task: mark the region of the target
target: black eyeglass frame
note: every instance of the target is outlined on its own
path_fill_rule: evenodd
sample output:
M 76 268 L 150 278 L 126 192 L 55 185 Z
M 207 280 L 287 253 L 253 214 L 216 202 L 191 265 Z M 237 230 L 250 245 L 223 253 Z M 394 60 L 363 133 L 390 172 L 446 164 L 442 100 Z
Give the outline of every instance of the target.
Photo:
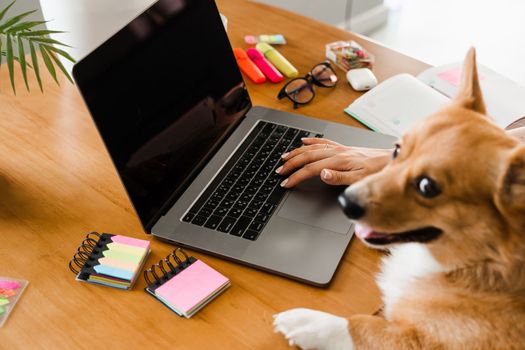
M 312 72 L 317 66 L 323 65 L 331 70 L 332 73 L 337 77 L 336 73 L 329 61 L 324 61 L 320 63 L 313 66 L 311 70 L 303 77 L 295 78 L 286 83 L 280 91 L 277 96 L 279 100 L 286 97 L 294 104 L 292 108 L 297 109 L 301 105 L 305 105 L 311 102 L 315 98 L 316 94 L 313 85 L 328 88 L 333 88 L 337 85 L 338 79 L 334 84 L 329 86 L 316 79 Z M 312 97 L 308 101 L 304 102 L 299 102 L 293 99 L 290 95 L 285 89 L 292 83 L 298 80 L 305 80 L 307 84 L 307 88 L 311 89 Z

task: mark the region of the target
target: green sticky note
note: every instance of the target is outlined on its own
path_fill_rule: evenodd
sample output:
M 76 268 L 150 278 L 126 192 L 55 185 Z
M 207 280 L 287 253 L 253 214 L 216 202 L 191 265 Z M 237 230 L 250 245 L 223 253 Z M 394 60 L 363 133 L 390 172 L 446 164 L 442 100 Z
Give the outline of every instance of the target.
M 2 298 L 0 298 L 0 306 L 6 305 L 10 303 L 8 299 Z
M 132 253 L 125 252 L 118 250 L 107 250 L 103 252 L 103 256 L 118 259 L 124 261 L 132 262 L 136 264 L 139 264 L 143 257 Z

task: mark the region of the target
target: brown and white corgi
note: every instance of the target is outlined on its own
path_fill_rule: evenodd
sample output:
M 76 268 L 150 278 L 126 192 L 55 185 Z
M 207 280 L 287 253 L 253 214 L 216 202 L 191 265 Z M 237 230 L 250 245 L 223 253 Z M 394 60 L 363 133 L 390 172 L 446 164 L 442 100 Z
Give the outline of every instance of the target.
M 377 279 L 384 301 L 384 316 L 354 315 L 347 319 L 318 311 L 303 309 L 294 309 L 276 315 L 274 322 L 275 330 L 284 334 L 290 344 L 309 349 L 525 349 L 525 144 L 510 136 L 492 122 L 487 116 L 478 80 L 474 49 L 470 49 L 465 60 L 462 83 L 459 94 L 448 107 L 429 117 L 408 132 L 397 144 L 390 161 L 383 169 L 348 187 L 340 198 L 344 211 L 356 224 L 356 235 L 366 244 L 374 248 L 388 249 L 391 253 L 383 259 L 382 271 Z

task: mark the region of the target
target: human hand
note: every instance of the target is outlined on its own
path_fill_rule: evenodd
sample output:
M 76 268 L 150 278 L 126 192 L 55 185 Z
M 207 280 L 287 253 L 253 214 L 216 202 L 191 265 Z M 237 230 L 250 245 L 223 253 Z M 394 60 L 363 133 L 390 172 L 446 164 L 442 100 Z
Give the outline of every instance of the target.
M 319 175 L 324 182 L 331 185 L 349 185 L 357 181 L 370 174 L 377 172 L 383 168 L 391 157 L 391 150 L 377 149 L 345 146 L 331 140 L 319 138 L 303 138 L 303 146 L 281 156 L 285 162 L 282 167 L 276 170 L 279 174 L 285 176 L 295 171 L 295 172 L 282 182 L 281 186 L 288 188 L 293 187 L 309 178 Z

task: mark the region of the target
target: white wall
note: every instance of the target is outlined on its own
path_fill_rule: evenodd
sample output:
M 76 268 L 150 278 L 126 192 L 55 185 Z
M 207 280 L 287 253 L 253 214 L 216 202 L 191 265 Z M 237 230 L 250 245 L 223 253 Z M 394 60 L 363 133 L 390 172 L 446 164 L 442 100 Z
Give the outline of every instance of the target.
M 310 17 L 314 18 L 329 24 L 364 33 L 381 25 L 386 21 L 387 9 L 383 4 L 385 0 L 255 0 L 257 1 L 286 9 Z
M 47 25 L 49 29 L 57 28 L 68 33 L 56 35 L 56 39 L 73 46 L 68 52 L 77 60 L 82 58 L 125 25 L 131 20 L 152 4 L 156 0 L 40 0 L 43 14 L 46 20 L 53 20 Z M 67 68 L 71 69 L 72 65 L 69 61 L 62 60 Z

